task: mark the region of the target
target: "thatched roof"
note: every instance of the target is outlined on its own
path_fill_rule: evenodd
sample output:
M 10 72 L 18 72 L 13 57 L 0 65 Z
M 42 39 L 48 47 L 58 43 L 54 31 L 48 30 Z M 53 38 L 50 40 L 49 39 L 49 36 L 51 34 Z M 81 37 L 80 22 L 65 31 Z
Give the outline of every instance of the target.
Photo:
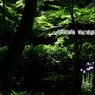
M 75 30 L 67 30 L 61 29 L 59 30 L 51 32 L 53 33 L 48 33 L 49 36 L 56 35 L 75 35 Z M 78 30 L 78 34 L 81 35 L 95 35 L 95 30 Z

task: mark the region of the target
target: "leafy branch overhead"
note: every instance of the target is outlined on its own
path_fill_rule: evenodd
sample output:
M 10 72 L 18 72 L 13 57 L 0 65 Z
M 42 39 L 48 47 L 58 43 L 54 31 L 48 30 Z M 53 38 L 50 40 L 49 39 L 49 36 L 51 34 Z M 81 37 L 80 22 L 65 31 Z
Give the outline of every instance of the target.
M 35 16 L 35 20 L 33 28 L 33 30 L 38 31 L 40 30 L 46 32 L 43 30 L 51 28 L 55 26 L 65 25 L 63 26 L 67 27 L 71 25 L 71 17 L 68 11 L 68 8 L 64 5 L 61 4 L 65 4 L 63 0 L 63 2 L 61 1 L 62 3 L 58 5 L 54 4 L 47 4 L 51 9 L 45 11 L 43 10 L 45 9 L 41 9 L 40 8 L 42 5 L 43 7 L 44 8 L 45 4 L 45 2 L 48 2 L 53 3 L 54 1 L 54 0 L 43 0 L 39 0 L 38 3 L 37 11 L 38 10 L 41 12 L 37 15 L 39 16 Z M 17 27 L 18 28 L 20 20 L 21 20 L 23 9 L 25 5 L 25 4 L 24 0 L 17 0 L 15 3 L 11 3 L 7 1 L 5 5 L 5 10 L 6 8 L 5 13 L 6 13 L 5 18 L 6 24 L 4 28 L 7 30 L 13 31 L 14 28 L 16 32 Z M 76 23 L 85 24 L 95 24 L 95 15 L 94 11 L 95 13 L 95 8 L 89 8 L 89 6 L 85 8 L 80 8 L 77 3 L 79 2 L 77 2 L 74 8 L 74 15 Z M 3 10 L 3 4 L 2 0 L 0 0 L 0 19 L 2 22 Z M 58 2 L 61 0 L 55 0 L 56 1 Z M 79 3 L 83 3 L 82 1 Z M 3 24 L 0 25 L 2 27 Z M 64 1 L 69 1 L 67 0 L 66 0 Z M 53 7 L 54 10 L 52 10 Z M 4 23 L 3 21 L 2 23 Z

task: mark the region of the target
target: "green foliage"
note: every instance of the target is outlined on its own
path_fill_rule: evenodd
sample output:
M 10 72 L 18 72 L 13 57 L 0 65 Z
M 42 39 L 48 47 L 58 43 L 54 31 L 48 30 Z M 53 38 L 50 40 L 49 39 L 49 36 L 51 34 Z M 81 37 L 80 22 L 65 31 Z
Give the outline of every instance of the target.
M 88 9 L 90 8 L 82 8 L 84 9 L 75 8 L 75 19 L 77 23 L 88 24 L 95 24 L 95 13 L 94 15 L 95 9 L 94 8 Z
M 62 9 L 58 9 L 60 10 L 54 10 L 56 11 L 51 10 L 43 13 L 42 15 L 45 15 L 46 19 L 46 21 L 54 25 L 54 26 L 64 24 L 69 24 L 64 22 L 68 21 L 69 22 L 70 17 L 71 19 L 70 15 L 64 12 L 66 10 Z M 62 24 L 62 22 L 63 22 L 63 23 Z
M 89 40 L 92 42 L 85 42 L 83 45 L 83 47 L 81 53 L 81 58 L 88 58 L 89 61 L 87 62 L 91 62 L 95 60 L 94 56 L 95 58 L 95 54 L 93 52 L 95 51 L 95 47 L 94 42 L 93 40 Z
M 72 57 L 69 56 L 70 52 L 67 52 L 69 48 L 70 47 L 66 48 L 67 47 L 62 48 L 58 46 L 44 45 L 40 45 L 35 47 L 31 46 L 26 47 L 25 52 L 24 50 L 23 55 L 24 57 L 25 55 L 24 60 L 26 60 L 27 64 L 26 65 L 30 64 L 31 65 L 33 65 L 33 63 L 40 65 L 41 64 L 45 66 L 44 69 L 45 67 L 47 71 L 50 67 L 51 68 L 53 69 L 48 72 L 52 72 L 52 71 L 54 68 L 55 67 L 59 69 L 59 66 L 61 70 L 62 68 L 63 70 L 64 66 L 60 67 L 62 65 L 66 65 L 64 62 L 68 59 Z M 55 72 L 57 72 L 56 70 Z M 32 61 L 32 64 L 31 63 Z
M 20 59 L 19 66 L 17 69 L 17 76 L 15 76 L 15 77 L 19 76 L 25 78 L 26 80 L 27 78 L 29 82 L 28 86 L 30 84 L 37 88 L 38 90 L 38 85 L 43 87 L 44 84 L 50 87 L 53 83 L 55 86 L 55 87 L 58 86 L 59 83 L 60 85 L 63 84 L 65 85 L 64 82 L 71 87 L 71 85 L 73 77 L 72 75 L 74 59 L 75 52 L 74 51 L 74 44 L 67 46 L 61 47 L 56 44 L 57 45 L 37 45 L 39 46 L 27 45 L 24 50 L 22 56 Z M 94 53 L 94 45 L 89 42 L 85 42 L 83 45 L 83 48 L 82 48 L 80 60 L 82 61 L 82 64 L 86 64 L 83 62 L 94 61 L 95 57 Z M 7 47 L 0 47 L 0 59 L 4 58 L 3 57 L 4 52 L 7 50 Z M 51 85 L 49 84 L 50 82 L 51 84 Z M 25 72 L 25 76 L 24 74 Z M 69 89 L 71 89 L 70 87 Z M 17 95 L 19 95 L 18 93 Z M 88 59 L 90 60 L 87 60 Z
M 36 17 L 34 23 L 34 27 L 32 28 L 39 30 L 47 29 L 48 28 L 53 27 L 53 25 L 51 23 L 47 22 L 47 18 L 43 15 L 39 17 Z
M 91 95 L 92 85 L 91 84 L 89 85 L 84 84 L 83 86 L 82 84 L 82 91 L 83 95 Z
M 80 4 L 85 5 L 86 1 L 86 0 L 81 1 L 81 0 L 76 1 L 78 0 L 63 0 L 65 1 L 59 0 L 54 0 L 60 2 L 62 7 L 64 7 L 64 5 L 70 7 L 71 7 L 71 8 L 79 5 Z M 70 6 L 68 6 L 68 5 L 69 5 Z
M 58 25 L 63 25 L 64 24 L 69 26 L 71 23 L 71 17 L 67 9 L 67 7 L 64 8 L 58 7 L 58 10 L 50 10 L 46 12 L 41 13 L 41 15 L 42 16 L 38 17 L 35 18 L 34 29 L 41 30 L 45 29 Z M 85 24 L 94 24 L 95 22 L 94 18 L 95 16 L 94 11 L 95 9 L 93 8 L 90 9 L 86 8 L 80 9 L 82 8 L 74 7 L 74 15 L 76 23 Z M 53 6 L 56 7 L 58 6 Z
M 56 40 L 55 45 L 57 45 L 63 47 L 63 44 L 65 41 L 64 42 L 65 36 L 61 36 L 63 37 L 59 37 L 57 41 Z
M 56 36 L 57 40 L 54 44 L 61 47 L 64 47 L 64 43 L 66 39 L 69 39 L 68 35 L 63 36 L 59 37 L 58 36 L 57 34 Z M 57 39 L 57 37 L 58 37 L 58 38 Z
M 18 9 L 19 7 L 19 11 L 24 9 L 25 5 L 25 0 L 18 0 L 15 4 Z
M 35 17 L 34 28 L 33 26 L 34 31 L 38 30 L 42 30 L 47 29 L 54 26 L 59 25 L 68 25 L 68 27 L 71 23 L 71 17 L 68 10 L 68 9 L 66 4 L 64 7 L 60 5 L 61 6 L 55 5 L 51 5 L 49 4 L 47 5 L 53 8 L 56 8 L 56 10 L 49 10 L 45 12 L 43 12 L 38 16 L 40 17 Z M 3 5 L 1 0 L 0 3 L 0 18 L 1 22 L 0 24 L 0 28 L 2 28 L 2 30 L 12 31 L 16 31 L 18 27 L 22 16 L 22 12 L 24 8 L 25 4 L 25 1 L 23 0 L 17 0 L 17 2 L 15 3 L 11 3 L 7 1 L 5 5 L 5 22 L 1 21 L 3 20 L 3 7 L 2 9 Z M 93 8 L 78 8 L 77 4 L 74 8 L 74 14 L 75 20 L 77 23 L 86 24 L 94 24 L 95 22 L 94 18 L 95 16 L 94 11 L 95 9 Z M 38 7 L 42 5 L 45 6 L 44 3 L 45 1 L 49 1 L 53 2 L 55 0 L 39 0 L 38 3 Z M 86 2 L 82 2 L 78 1 L 81 3 L 85 3 Z M 60 2 L 61 4 L 61 1 L 59 0 Z M 73 0 L 75 1 L 77 0 Z
M 5 4 L 5 8 L 3 11 L 3 5 L 2 7 L 3 3 L 1 1 L 0 4 L 0 12 L 1 10 L 0 16 L 1 20 L 0 18 L 1 22 L 0 24 L 1 28 L 0 26 L 1 30 L 14 31 L 15 29 L 15 32 L 17 27 L 18 27 L 20 19 L 21 19 L 21 14 L 17 13 L 18 9 L 16 8 L 18 8 L 17 4 L 19 3 L 13 4 L 8 2 L 4 2 L 7 4 Z M 3 21 L 3 12 L 5 12 L 5 21 Z M 17 0 L 17 2 L 18 2 L 18 1 Z
M 40 0 L 43 1 L 55 1 L 53 0 Z
M 3 59 L 4 55 L 5 54 L 7 49 L 9 48 L 5 46 L 6 47 L 0 47 L 0 61 Z
M 60 9 L 62 7 L 55 5 L 48 5 L 53 8 Z
M 9 94 L 6 92 L 7 95 L 45 95 L 44 92 L 34 92 L 36 93 L 28 92 L 30 93 L 22 92 L 17 92 L 13 91 L 11 92 L 13 93 Z M 2 92 L 0 94 L 3 95 Z

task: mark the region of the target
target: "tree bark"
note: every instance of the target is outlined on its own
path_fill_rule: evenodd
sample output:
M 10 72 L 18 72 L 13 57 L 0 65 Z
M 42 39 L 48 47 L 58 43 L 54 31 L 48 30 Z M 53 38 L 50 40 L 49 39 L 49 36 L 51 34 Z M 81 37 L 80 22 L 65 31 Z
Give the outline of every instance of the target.
M 80 55 L 81 45 L 79 49 L 79 46 L 78 41 L 79 39 L 81 43 L 81 39 L 79 38 L 78 31 L 75 21 L 73 9 L 75 5 L 76 0 L 72 0 L 71 3 L 70 3 L 65 0 L 66 3 L 70 14 L 71 16 L 73 27 L 75 30 L 75 38 L 76 36 L 75 41 L 75 62 L 72 64 L 74 64 L 73 75 L 74 76 L 73 81 L 73 88 L 72 95 L 75 95 L 73 94 L 77 95 L 81 95 L 81 91 L 82 79 L 82 74 L 80 72 L 80 66 L 81 66 L 79 58 Z M 71 5 L 70 6 L 70 4 L 71 4 Z
M 26 0 L 25 5 L 24 13 L 23 13 L 20 25 L 18 31 L 12 40 L 8 49 L 4 58 L 3 62 L 1 64 L 0 79 L 0 85 L 1 91 L 4 91 L 11 92 L 12 88 L 12 82 L 16 67 L 17 67 L 17 64 L 19 60 L 19 58 L 21 55 L 24 49 L 26 43 L 32 30 L 34 20 L 36 8 L 37 6 L 37 0 Z

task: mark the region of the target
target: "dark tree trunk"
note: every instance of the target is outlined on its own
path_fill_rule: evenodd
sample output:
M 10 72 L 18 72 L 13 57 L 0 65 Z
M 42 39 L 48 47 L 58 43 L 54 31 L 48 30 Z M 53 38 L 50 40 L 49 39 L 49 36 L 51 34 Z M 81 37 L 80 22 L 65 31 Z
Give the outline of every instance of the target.
M 81 95 L 81 91 L 82 79 L 82 74 L 80 72 L 80 66 L 81 66 L 79 58 L 81 47 L 82 49 L 82 42 L 79 48 L 78 40 L 80 40 L 81 43 L 81 39 L 79 38 L 78 31 L 75 21 L 74 16 L 73 12 L 74 14 L 73 10 L 76 0 L 72 0 L 71 4 L 71 6 L 69 2 L 65 1 L 67 5 L 69 11 L 72 19 L 73 28 L 75 29 L 75 37 L 76 35 L 75 44 L 75 60 L 73 64 L 74 64 L 73 77 L 74 75 L 73 82 L 73 86 L 72 95 Z
M 81 64 L 79 59 L 81 47 L 79 48 L 78 40 L 80 40 L 79 36 L 78 35 L 78 30 L 76 24 L 74 20 L 73 12 L 72 11 L 71 15 L 73 27 L 74 27 L 75 31 L 76 40 L 75 41 L 75 58 L 74 69 L 73 75 L 74 74 L 73 88 L 74 86 L 73 91 L 74 91 L 73 94 L 80 95 L 81 95 L 81 91 L 82 79 L 82 74 L 80 72 L 80 68 Z
M 28 39 L 32 29 L 35 15 L 35 13 L 37 5 L 37 0 L 26 0 L 24 12 L 22 17 L 20 25 L 18 31 L 12 40 L 8 49 L 4 58 L 3 62 L 1 63 L 0 80 L 0 84 L 1 88 L 0 86 L 1 91 L 5 91 L 4 90 L 8 92 L 11 92 L 12 88 L 12 82 L 16 67 L 17 67 L 17 65 L 19 58 L 21 55 L 24 49 L 26 43 Z

